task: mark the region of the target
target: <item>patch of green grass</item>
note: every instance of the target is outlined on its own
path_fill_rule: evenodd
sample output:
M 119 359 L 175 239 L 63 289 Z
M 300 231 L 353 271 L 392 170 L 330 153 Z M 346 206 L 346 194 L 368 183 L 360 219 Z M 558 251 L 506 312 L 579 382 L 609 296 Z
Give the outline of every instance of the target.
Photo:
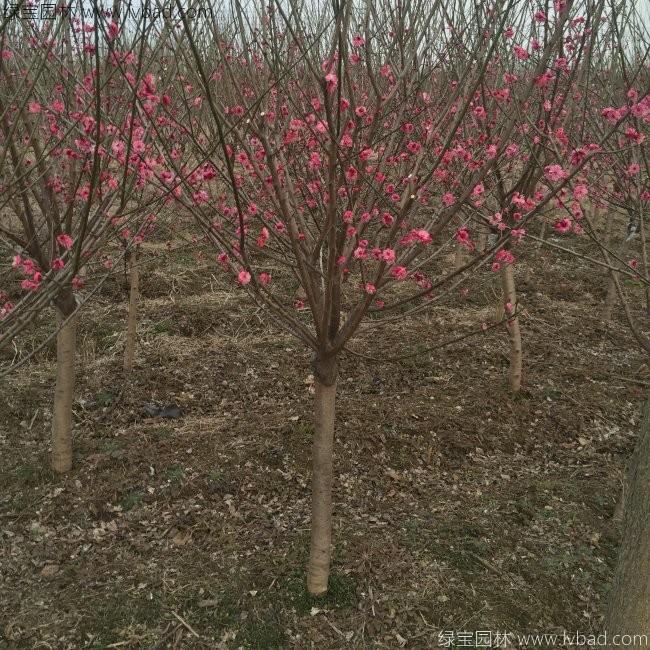
M 124 448 L 124 442 L 118 439 L 114 439 L 105 439 L 101 442 L 100 447 L 101 452 L 108 454 L 118 451 Z
M 172 332 L 172 318 L 168 318 L 157 322 L 151 327 L 151 331 L 155 334 L 168 334 Z
M 122 498 L 120 503 L 124 511 L 128 511 L 141 504 L 143 500 L 144 496 L 143 492 L 138 490 L 134 490 L 126 493 Z
M 3 510 L 9 513 L 13 512 L 18 513 L 22 512 L 29 507 L 29 501 L 26 495 L 21 493 L 12 496 L 6 501 L 0 504 L 0 510 Z
M 165 473 L 167 480 L 173 483 L 178 483 L 182 481 L 185 477 L 185 472 L 181 465 L 174 465 L 167 468 Z
M 290 576 L 285 585 L 283 591 L 287 605 L 294 608 L 298 613 L 303 615 L 309 613 L 314 606 L 320 609 L 342 609 L 354 607 L 357 602 L 357 595 L 356 584 L 352 576 L 336 571 L 331 571 L 327 594 L 316 597 L 312 596 L 307 590 L 304 573 L 297 573 Z
M 472 572 L 482 567 L 477 557 L 484 557 L 489 554 L 489 545 L 483 538 L 485 534 L 481 527 L 464 520 L 456 521 L 452 520 L 441 525 L 441 527 L 434 531 L 434 535 L 428 544 L 430 551 L 435 558 L 446 563 L 463 572 Z
M 152 432 L 160 438 L 164 438 L 163 439 L 171 437 L 175 430 L 172 426 L 163 426 L 159 427 Z
M 0 486 L 5 487 L 34 487 L 57 482 L 58 478 L 57 474 L 47 465 L 43 464 L 21 464 L 16 466 L 7 472 L 0 472 Z
M 155 635 L 153 630 L 158 626 L 163 614 L 162 601 L 154 594 L 150 600 L 148 591 L 144 590 L 135 594 L 126 594 L 122 593 L 102 600 L 83 616 L 80 628 L 80 638 L 84 638 L 89 644 L 84 647 L 99 648 L 105 648 L 108 643 L 124 641 L 124 635 L 128 629 L 139 631 L 141 637 L 146 630 L 151 630 L 152 640 Z
M 115 397 L 111 392 L 106 391 L 102 391 L 96 395 L 96 401 L 99 406 L 103 407 L 107 407 L 113 404 Z
M 91 327 L 93 339 L 96 341 L 98 351 L 106 351 L 114 344 L 117 337 L 121 333 L 121 329 L 118 324 L 109 322 L 103 320 L 100 322 L 93 323 Z
M 287 428 L 287 433 L 295 436 L 301 439 L 311 440 L 314 434 L 314 429 L 312 423 L 302 421 L 298 420 L 300 421 L 290 423 Z
M 405 547 L 410 550 L 417 550 L 422 545 L 423 537 L 423 522 L 416 519 L 409 519 L 404 522 L 402 533 L 403 542 Z
M 252 616 L 247 619 L 243 632 L 245 647 L 254 650 L 279 650 L 286 647 L 287 638 L 283 628 L 281 618 L 274 608 L 261 614 Z
M 220 585 L 221 591 L 215 592 L 210 589 L 207 583 L 206 588 L 200 595 L 196 590 L 192 595 L 169 595 L 168 608 L 178 612 L 191 621 L 195 628 L 203 633 L 212 635 L 215 640 L 219 640 L 225 630 L 229 628 L 234 629 L 240 627 L 241 617 L 241 608 L 237 595 L 237 589 L 226 585 Z
M 210 488 L 214 490 L 227 491 L 232 488 L 232 478 L 229 471 L 220 469 L 216 469 L 208 473 L 206 480 Z

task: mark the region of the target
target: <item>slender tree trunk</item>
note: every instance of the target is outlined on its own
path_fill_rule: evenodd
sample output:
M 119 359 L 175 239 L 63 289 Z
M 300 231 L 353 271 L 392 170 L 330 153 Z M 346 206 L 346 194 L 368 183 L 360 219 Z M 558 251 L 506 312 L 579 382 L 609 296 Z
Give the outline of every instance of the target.
M 124 362 L 124 370 L 129 371 L 133 370 L 136 345 L 137 341 L 137 320 L 139 297 L 139 281 L 138 260 L 136 250 L 129 252 L 129 266 L 130 288 L 126 335 Z
M 456 270 L 460 269 L 465 263 L 465 251 L 459 244 L 456 249 L 454 266 Z
M 603 309 L 602 317 L 604 321 L 609 321 L 612 319 L 613 311 L 616 301 L 617 294 L 616 289 L 616 285 L 613 276 L 613 272 L 609 272 L 609 278 L 607 292 Z
M 56 472 L 63 473 L 69 471 L 72 466 L 72 406 L 74 390 L 75 369 L 76 331 L 76 315 L 70 317 L 76 306 L 73 294 L 69 291 L 56 302 L 57 313 L 59 324 L 69 317 L 68 321 L 60 329 L 57 335 L 57 369 L 52 428 L 52 447 L 51 466 Z
M 611 643 L 615 634 L 646 635 L 650 638 L 650 397 L 646 402 L 640 428 L 638 441 L 630 463 L 626 479 L 627 487 L 625 497 L 623 532 L 617 567 L 606 613 L 606 629 Z M 646 646 L 647 642 L 634 647 Z
M 478 253 L 484 253 L 487 248 L 488 236 L 488 231 L 487 227 L 482 225 L 480 228 L 478 244 Z
M 546 235 L 547 223 L 545 218 L 542 222 L 542 223 L 539 236 L 540 240 L 537 245 L 538 250 L 540 250 L 543 246 L 545 239 Z
M 311 542 L 307 581 L 308 590 L 311 595 L 318 596 L 327 592 L 330 569 L 332 525 L 332 498 L 333 452 L 337 367 L 335 358 L 315 361 L 315 431 L 313 443 L 313 454 Z
M 616 285 L 612 270 L 607 273 L 608 280 L 607 291 L 602 315 L 603 321 L 610 321 L 612 318 L 613 310 L 616 303 Z M 604 237 L 607 247 L 611 249 L 612 239 L 612 219 L 607 219 L 605 223 L 605 228 Z
M 510 353 L 509 386 L 511 392 L 515 393 L 519 391 L 521 387 L 522 367 L 522 347 L 521 334 L 518 316 L 509 317 L 506 324 L 510 343 Z M 503 301 L 504 305 L 509 304 L 512 311 L 517 310 L 517 297 L 514 277 L 513 266 L 509 264 L 501 268 L 501 279 L 503 294 Z M 509 316 L 508 312 L 505 316 Z

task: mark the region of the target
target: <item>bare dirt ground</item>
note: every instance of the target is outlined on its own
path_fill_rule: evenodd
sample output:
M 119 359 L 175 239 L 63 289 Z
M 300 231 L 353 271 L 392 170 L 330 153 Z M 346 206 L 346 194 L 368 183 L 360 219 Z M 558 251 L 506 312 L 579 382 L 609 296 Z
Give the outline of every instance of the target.
M 461 345 L 430 352 L 423 345 L 450 337 L 456 328 L 489 319 L 493 311 L 492 276 L 486 271 L 484 286 L 435 308 L 430 316 L 362 334 L 352 347 L 361 353 L 385 358 L 420 347 L 420 353 L 398 364 L 373 364 L 349 354 L 342 361 L 338 408 L 335 503 L 335 557 L 330 595 L 317 601 L 305 595 L 304 572 L 308 546 L 311 409 L 309 356 L 292 338 L 264 325 L 261 312 L 242 295 L 189 270 L 181 255 L 172 260 L 178 272 L 143 269 L 143 298 L 137 369 L 125 379 L 121 365 L 126 295 L 115 281 L 81 317 L 74 469 L 67 477 L 55 477 L 45 468 L 54 370 L 52 348 L 5 385 L 0 412 L 0 648 L 436 648 L 440 631 L 598 631 L 617 549 L 618 532 L 611 520 L 620 488 L 623 466 L 632 448 L 644 389 L 644 362 L 619 315 L 610 325 L 599 319 L 606 284 L 602 272 L 547 251 L 544 270 L 525 283 L 525 264 L 517 271 L 523 309 L 525 389 L 513 399 L 506 391 L 507 339 L 502 326 Z M 148 417 L 143 406 L 151 403 L 179 405 L 184 416 L 169 420 Z

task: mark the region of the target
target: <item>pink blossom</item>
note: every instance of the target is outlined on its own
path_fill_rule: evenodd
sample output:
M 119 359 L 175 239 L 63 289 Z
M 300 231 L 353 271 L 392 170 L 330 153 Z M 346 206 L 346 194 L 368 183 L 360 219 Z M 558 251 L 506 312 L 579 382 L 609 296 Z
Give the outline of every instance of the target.
M 117 24 L 113 21 L 111 21 L 108 27 L 108 36 L 109 40 L 112 40 L 116 38 L 119 32 L 119 28 Z
M 573 191 L 573 196 L 576 200 L 580 200 L 584 198 L 588 195 L 588 187 L 584 184 L 576 185 Z
M 516 44 L 513 48 L 516 57 L 520 60 L 521 60 L 525 61 L 529 59 L 530 55 L 524 48 Z
M 465 227 L 461 227 L 456 231 L 455 238 L 458 243 L 465 248 L 472 249 L 474 246 L 471 240 L 469 230 Z
M 60 258 L 56 258 L 52 260 L 51 265 L 52 269 L 56 271 L 63 269 L 65 265 L 65 262 Z
M 553 228 L 559 233 L 563 234 L 571 230 L 572 222 L 569 218 L 565 218 L 559 219 L 555 221 Z
M 63 248 L 68 250 L 72 248 L 73 244 L 73 239 L 67 234 L 64 233 L 57 236 L 56 240 L 59 245 Z
M 346 170 L 345 175 L 348 182 L 355 182 L 358 178 L 358 172 L 356 168 L 352 166 L 351 166 Z
M 389 248 L 382 250 L 382 260 L 390 264 L 394 263 L 396 258 L 395 250 L 391 249 L 387 249 Z
M 423 229 L 419 229 L 412 231 L 414 235 L 419 241 L 419 242 L 424 244 L 428 244 L 432 241 L 432 237 L 430 233 Z
M 239 271 L 237 279 L 238 283 L 242 285 L 246 285 L 250 283 L 251 279 L 251 275 L 247 270 L 243 269 Z
M 569 175 L 561 166 L 556 164 L 545 166 L 545 174 L 547 178 L 553 182 L 558 182 L 563 180 Z
M 325 77 L 327 91 L 331 93 L 335 90 L 338 85 L 338 76 L 333 73 L 328 73 Z
M 407 278 L 408 272 L 406 268 L 402 266 L 394 266 L 391 270 L 391 276 L 399 280 L 403 280 Z
M 271 283 L 272 277 L 271 275 L 265 272 L 263 272 L 259 274 L 258 279 L 261 285 L 267 285 Z
M 376 293 L 376 288 L 374 284 L 370 283 L 366 283 L 364 286 L 364 290 L 367 294 L 372 295 Z

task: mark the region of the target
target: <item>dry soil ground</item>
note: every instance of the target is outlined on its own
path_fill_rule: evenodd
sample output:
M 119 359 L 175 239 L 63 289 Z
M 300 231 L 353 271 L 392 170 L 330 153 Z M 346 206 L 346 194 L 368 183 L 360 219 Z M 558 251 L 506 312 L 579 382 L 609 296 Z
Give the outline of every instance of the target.
M 264 326 L 262 316 L 243 296 L 190 270 L 182 252 L 173 254 L 163 273 L 145 260 L 137 369 L 127 378 L 120 369 L 126 297 L 116 280 L 81 317 L 78 392 L 74 407 L 75 469 L 66 477 L 53 476 L 45 467 L 54 370 L 51 348 L 4 385 L 0 414 L 0 648 L 428 648 L 438 646 L 439 631 L 598 631 L 617 549 L 618 532 L 612 520 L 625 461 L 633 446 L 643 391 L 643 361 L 620 317 L 608 325 L 599 318 L 605 285 L 602 273 L 552 251 L 545 254 L 544 269 L 524 283 L 525 265 L 517 270 L 524 313 L 525 389 L 514 398 L 505 389 L 507 338 L 501 327 L 461 345 L 431 352 L 422 345 L 491 317 L 494 301 L 491 276 L 465 297 L 455 296 L 426 317 L 362 334 L 353 347 L 359 352 L 385 358 L 420 345 L 418 354 L 398 364 L 375 364 L 347 354 L 341 368 L 335 479 L 335 555 L 330 595 L 316 602 L 306 595 L 303 582 L 308 540 L 311 408 L 309 356 L 291 337 Z M 178 404 L 184 416 L 170 421 L 146 416 L 146 403 Z

